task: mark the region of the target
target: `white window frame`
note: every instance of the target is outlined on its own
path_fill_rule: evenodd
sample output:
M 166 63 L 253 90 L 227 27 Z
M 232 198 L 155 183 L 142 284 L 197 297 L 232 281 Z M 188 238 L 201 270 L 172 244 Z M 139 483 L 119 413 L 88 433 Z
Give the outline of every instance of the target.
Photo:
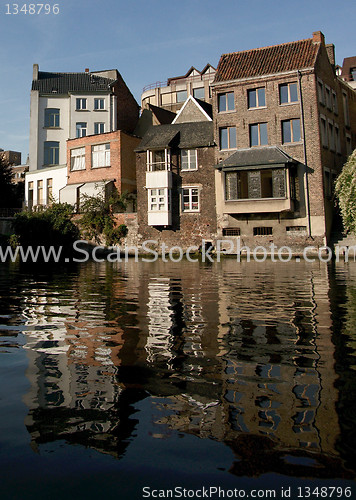
M 94 134 L 96 135 L 105 133 L 105 122 L 95 122 L 94 125 Z M 100 130 L 98 129 L 102 129 L 102 131 Z
M 105 110 L 105 98 L 94 98 L 94 110 L 98 111 Z
M 85 170 L 85 147 L 81 147 L 83 148 L 79 148 L 71 149 L 70 153 L 71 157 L 71 162 L 70 167 L 71 171 L 74 171 Z
M 147 171 L 152 172 L 160 170 L 170 171 L 171 169 L 171 153 L 169 148 L 159 148 L 161 149 L 151 150 L 147 150 L 146 162 L 147 164 Z M 154 157 L 154 153 L 158 151 L 165 151 L 164 155 L 165 157 L 164 161 L 160 162 L 157 162 L 153 161 Z M 165 168 L 158 168 L 160 167 L 164 166 L 163 167 Z
M 91 154 L 92 152 L 92 160 L 91 167 L 92 169 L 97 168 L 111 167 L 110 148 L 110 143 L 105 143 L 103 144 L 92 145 Z
M 87 110 L 87 98 L 76 98 L 76 110 Z
M 181 212 L 184 213 L 196 213 L 200 212 L 200 187 L 198 186 L 194 186 L 191 185 L 187 186 L 182 186 L 181 191 Z M 198 202 L 198 206 L 197 208 L 193 208 L 193 190 L 197 190 Z M 184 206 L 184 199 L 185 191 L 188 191 L 188 195 L 189 201 L 188 200 L 189 208 L 185 209 Z
M 171 196 L 170 189 L 157 187 L 158 188 L 148 188 L 148 212 L 160 213 L 170 211 L 170 200 Z
M 76 122 L 76 138 L 80 138 L 88 136 L 87 135 L 87 122 Z M 85 125 L 83 126 L 78 126 L 80 125 Z
M 198 168 L 197 149 L 182 149 L 181 152 L 181 171 L 193 171 L 198 170 Z M 187 152 L 187 167 L 183 168 L 183 152 Z

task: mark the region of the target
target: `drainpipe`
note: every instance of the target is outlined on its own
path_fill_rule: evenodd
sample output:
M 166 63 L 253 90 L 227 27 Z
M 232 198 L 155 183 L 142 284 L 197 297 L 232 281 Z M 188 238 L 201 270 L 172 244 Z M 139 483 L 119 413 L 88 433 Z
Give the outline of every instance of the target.
M 302 90 L 301 81 L 302 76 L 300 70 L 297 71 L 298 79 L 299 91 L 300 99 L 301 121 L 301 125 L 303 141 L 303 148 L 305 169 L 305 192 L 306 210 L 308 231 L 308 237 L 311 237 L 311 224 L 310 209 L 309 186 L 308 171 L 307 160 L 306 143 L 305 130 L 304 111 Z

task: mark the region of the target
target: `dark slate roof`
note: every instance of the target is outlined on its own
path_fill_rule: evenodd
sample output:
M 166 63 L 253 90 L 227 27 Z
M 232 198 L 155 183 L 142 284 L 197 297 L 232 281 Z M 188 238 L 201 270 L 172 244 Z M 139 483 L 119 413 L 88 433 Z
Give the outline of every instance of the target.
M 313 41 L 313 38 L 304 40 L 266 47 L 227 54 L 223 54 L 220 59 L 214 81 L 218 82 L 278 73 L 310 67 L 313 67 L 315 63 L 320 44 Z
M 156 105 L 148 104 L 149 108 L 156 117 L 160 124 L 169 124 L 173 121 L 177 114 L 173 112 L 160 107 L 154 106 Z
M 238 150 L 225 160 L 217 165 L 215 166 L 220 170 L 227 170 L 231 168 L 242 167 L 259 167 L 263 166 L 268 167 L 274 165 L 284 165 L 288 163 L 297 163 L 294 159 L 277 146 L 267 146 L 265 147 L 251 148 Z
M 32 85 L 32 90 L 37 90 L 41 93 L 50 94 L 50 93 L 63 94 L 68 94 L 68 92 L 85 92 L 108 91 L 108 87 L 116 81 L 114 80 L 88 73 L 62 73 L 40 72 L 39 71 L 37 80 L 33 80 Z
M 213 122 L 193 122 L 191 123 L 183 123 L 171 125 L 166 125 L 152 126 L 147 132 L 136 150 L 137 151 L 144 151 L 149 149 L 153 149 L 171 147 L 178 147 L 182 149 L 200 147 L 210 146 L 214 145 L 213 128 Z

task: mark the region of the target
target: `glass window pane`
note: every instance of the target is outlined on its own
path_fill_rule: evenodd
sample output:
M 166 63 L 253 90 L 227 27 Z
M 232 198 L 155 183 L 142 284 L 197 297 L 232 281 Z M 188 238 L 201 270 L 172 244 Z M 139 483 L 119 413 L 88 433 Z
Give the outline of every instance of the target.
M 219 112 L 226 111 L 226 95 L 224 94 L 220 94 L 218 97 L 218 108 Z
M 300 120 L 298 119 L 294 119 L 293 121 L 292 119 L 293 135 L 293 142 L 297 142 L 301 141 L 301 133 Z
M 232 92 L 227 94 L 228 106 L 228 110 L 233 110 L 235 109 L 234 100 L 234 93 Z
M 289 85 L 290 91 L 290 102 L 294 102 L 298 101 L 298 97 L 297 84 L 295 83 L 293 83 Z
M 256 94 L 256 90 L 249 90 L 248 93 L 248 106 L 249 108 L 253 108 L 257 106 Z
M 262 145 L 266 145 L 268 144 L 267 127 L 267 123 L 261 123 L 260 126 L 260 144 Z
M 228 149 L 228 129 L 226 128 L 222 128 L 220 131 L 220 149 Z
M 281 85 L 280 88 L 280 102 L 281 104 L 286 103 L 288 103 L 288 85 Z
M 256 146 L 259 144 L 258 137 L 258 125 L 256 124 L 254 125 L 250 125 L 250 140 L 251 146 Z
M 185 90 L 181 91 L 177 91 L 176 95 L 177 97 L 177 102 L 184 102 L 187 98 L 187 91 Z
M 265 88 L 259 88 L 257 92 L 258 92 L 258 105 L 259 107 L 267 105 L 265 103 Z
M 229 149 L 236 148 L 236 128 L 234 127 L 230 127 L 229 130 Z
M 283 121 L 282 124 L 282 137 L 283 143 L 287 143 L 291 142 L 291 126 L 290 121 Z
M 205 91 L 204 87 L 200 87 L 202 88 L 197 88 L 193 89 L 193 94 L 194 98 L 203 99 L 205 98 Z

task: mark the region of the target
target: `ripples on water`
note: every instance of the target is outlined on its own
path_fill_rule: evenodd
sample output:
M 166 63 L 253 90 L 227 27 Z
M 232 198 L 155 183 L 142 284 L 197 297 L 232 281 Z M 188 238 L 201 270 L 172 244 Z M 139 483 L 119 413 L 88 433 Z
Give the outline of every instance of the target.
M 26 406 L 25 427 L 32 449 L 38 452 L 46 444 L 64 440 L 68 443 L 79 444 L 123 460 L 137 438 L 137 429 L 143 427 L 151 443 L 169 439 L 176 446 L 173 436 L 195 436 L 227 446 L 235 457 L 227 467 L 234 476 L 254 476 L 274 472 L 290 477 L 353 478 L 355 458 L 355 373 L 356 267 L 350 264 L 337 266 L 270 263 L 240 263 L 228 260 L 220 264 L 129 263 L 116 266 L 91 264 L 68 270 L 20 269 L 15 266 L 1 271 L 0 359 L 10 360 L 16 350 L 26 351 L 25 389 L 21 396 Z M 173 460 L 177 475 L 184 465 L 178 454 L 165 459 Z M 141 404 L 147 399 L 153 404 L 147 408 Z M 134 456 L 140 464 L 140 454 Z

